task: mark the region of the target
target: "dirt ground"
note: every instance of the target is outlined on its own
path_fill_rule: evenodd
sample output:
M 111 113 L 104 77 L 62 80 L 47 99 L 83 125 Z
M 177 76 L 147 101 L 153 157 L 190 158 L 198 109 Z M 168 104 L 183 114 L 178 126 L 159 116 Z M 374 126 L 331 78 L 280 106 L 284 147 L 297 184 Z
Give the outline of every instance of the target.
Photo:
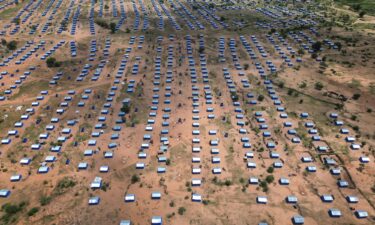
M 164 224 L 239 224 L 293 224 L 292 218 L 297 215 L 303 216 L 305 224 L 373 224 L 375 220 L 375 120 L 374 36 L 369 32 L 359 29 L 349 30 L 339 26 L 328 27 L 316 25 L 320 35 L 315 35 L 308 29 L 301 30 L 324 44 L 316 56 L 324 61 L 319 62 L 308 51 L 299 52 L 302 43 L 295 40 L 290 33 L 285 35 L 285 44 L 276 36 L 283 31 L 277 28 L 274 32 L 257 26 L 257 22 L 274 25 L 279 21 L 291 21 L 301 13 L 290 5 L 291 17 L 274 5 L 265 6 L 262 2 L 241 1 L 236 4 L 245 8 L 237 10 L 220 8 L 227 5 L 218 0 L 213 11 L 208 3 L 174 0 L 177 10 L 166 0 L 163 5 L 158 1 L 98 0 L 93 7 L 95 34 L 91 35 L 89 22 L 91 1 L 63 0 L 59 6 L 57 1 L 26 1 L 0 8 L 1 29 L 7 33 L 0 37 L 8 43 L 13 40 L 17 41 L 17 48 L 13 52 L 5 44 L 0 47 L 0 63 L 32 39 L 33 43 L 0 70 L 8 72 L 2 76 L 0 90 L 5 99 L 0 102 L 0 140 L 11 139 L 10 144 L 0 144 L 0 189 L 10 190 L 10 196 L 1 199 L 0 224 L 119 224 L 121 220 L 129 220 L 134 224 L 150 224 L 152 216 L 161 216 Z M 62 40 L 66 42 L 51 55 L 62 65 L 50 68 L 40 57 Z M 120 20 L 122 6 L 126 13 L 125 23 L 114 34 L 109 27 Z M 42 39 L 46 43 L 20 64 L 15 63 L 24 55 L 39 44 Z M 330 49 L 324 43 L 325 38 L 342 45 L 340 50 Z M 261 7 L 282 17 L 274 20 L 255 8 Z M 98 189 L 89 188 L 95 177 L 102 177 L 102 187 Z M 354 143 L 361 145 L 359 150 L 352 150 L 346 137 L 355 137 Z M 247 42 L 258 58 L 252 60 L 242 40 Z M 10 34 L 17 26 L 13 19 L 22 10 L 18 32 Z M 187 20 L 197 27 L 198 22 L 205 26 L 205 30 L 190 30 Z M 96 51 L 91 62 L 90 57 L 91 40 L 96 40 Z M 329 209 L 339 209 L 342 215 L 336 218 L 329 216 Z M 344 126 L 337 126 L 330 113 L 337 113 Z M 75 35 L 70 34 L 74 15 L 78 15 Z M 369 215 L 362 219 L 356 217 L 356 210 L 365 210 Z M 86 64 L 91 64 L 81 82 L 77 81 Z M 99 205 L 88 205 L 89 198 L 100 197 Z M 77 47 L 77 57 L 71 57 L 71 40 Z M 333 195 L 333 202 L 322 202 L 321 195 Z M 348 203 L 346 196 L 358 196 L 359 203 Z M 281 56 L 280 50 L 294 63 L 290 67 Z M 135 194 L 135 202 L 126 202 L 124 197 L 129 194 Z M 296 196 L 298 203 L 286 203 L 287 196 Z M 268 66 L 270 60 L 277 69 L 277 73 L 270 73 Z M 267 196 L 267 204 L 256 203 L 259 196 Z M 306 123 L 313 123 L 317 134 L 310 133 Z M 17 174 L 22 175 L 21 181 L 11 182 L 10 177 Z M 192 75 L 189 57 L 193 58 L 196 77 Z M 202 202 L 191 201 L 194 194 L 202 195 Z M 341 180 L 348 181 L 348 187 L 340 188 L 337 183 Z M 48 166 L 48 173 L 37 173 L 40 166 Z M 159 29 L 159 11 L 163 18 L 164 30 Z M 205 89 L 211 91 L 212 101 L 206 101 Z M 192 179 L 201 179 L 201 186 L 192 186 Z M 220 40 L 223 40 L 224 52 L 221 58 L 219 50 Z M 29 165 L 23 165 L 19 162 L 24 158 L 32 159 Z M 260 76 L 257 65 L 265 69 L 266 77 Z M 149 28 L 143 32 L 144 18 L 148 18 Z M 45 162 L 46 156 L 56 156 L 55 162 Z M 330 173 L 333 168 L 341 169 L 340 176 Z M 154 192 L 161 193 L 161 199 L 151 199 Z M 160 58 L 160 76 L 154 63 Z M 87 162 L 87 169 L 78 169 L 78 164 Z M 289 179 L 289 185 L 280 185 L 280 179 Z M 137 12 L 139 16 L 138 30 L 134 30 Z M 188 35 L 190 35 L 192 53 L 188 52 Z M 123 99 L 130 99 L 130 107 L 124 107 Z M 249 178 L 258 178 L 259 184 L 249 183 Z M 40 143 L 40 150 L 32 150 L 31 145 Z M 260 47 L 267 51 L 267 57 L 261 57 Z M 53 146 L 62 146 L 59 152 L 50 151 Z M 85 150 L 93 150 L 93 156 L 84 156 Z M 104 158 L 105 152 L 113 152 L 113 158 Z M 109 172 L 100 172 L 101 166 L 109 166 Z M 119 69 L 124 59 L 127 63 L 122 73 Z M 66 24 L 66 30 L 58 34 L 61 24 Z M 145 169 L 136 169 L 137 163 L 144 163 Z M 221 174 L 213 174 L 213 168 L 221 168 Z M 286 111 L 280 112 L 275 97 Z M 50 18 L 50 23 L 46 32 L 41 31 Z M 360 162 L 361 157 L 369 157 L 369 163 Z M 181 26 L 181 30 L 175 30 L 173 20 Z M 136 75 L 131 72 L 136 64 L 139 69 Z M 349 134 L 340 133 L 341 128 L 348 128 Z M 236 90 L 237 99 L 233 100 L 232 87 Z M 316 167 L 316 172 L 308 172 L 307 167 Z M 160 146 L 167 146 L 167 151 L 160 153 Z M 47 133 L 49 138 L 43 140 L 39 135 Z M 373 17 L 366 15 L 365 21 L 374 21 Z M 138 153 L 147 153 L 147 158 L 140 158 Z M 158 168 L 166 168 L 166 173 L 158 173 Z M 52 124 L 55 129 L 47 131 L 46 126 Z M 39 23 L 34 35 L 28 34 Z M 260 129 L 259 124 L 267 124 L 267 129 Z M 304 157 L 310 157 L 312 162 L 303 162 Z M 309 113 L 308 118 L 300 117 L 301 113 Z M 318 147 L 326 147 L 328 151 L 318 151 Z M 192 173 L 197 167 L 201 170 L 200 174 Z M 326 164 L 327 159 L 335 160 L 333 164 Z M 99 123 L 105 124 L 102 128 L 94 128 Z M 249 163 L 255 163 L 255 168 L 248 168 Z M 15 127 L 15 123 L 21 122 L 23 127 Z M 97 141 L 95 147 L 89 144 L 93 140 Z M 21 115 L 29 115 L 28 119 L 21 119 Z M 246 137 L 251 147 L 244 145 Z M 294 138 L 299 138 L 300 143 L 293 143 Z M 218 149 L 218 154 L 213 154 L 211 149 Z M 213 159 L 220 159 L 220 163 L 213 163 Z M 16 130 L 16 136 L 7 133 Z M 113 10 L 117 11 L 117 17 L 113 17 Z M 292 54 L 288 46 L 298 53 Z M 0 6 L 10 1 L 0 1 Z M 225 67 L 230 77 L 224 75 Z M 243 157 L 252 152 L 253 157 Z M 230 26 L 224 29 L 222 22 Z M 258 42 L 251 40 L 254 34 Z M 106 47 L 106 40 L 110 40 L 110 45 Z M 127 91 L 133 84 L 133 92 Z M 313 136 L 319 136 L 319 140 L 313 140 Z M 242 19 L 243 27 L 237 24 Z M 124 116 L 118 114 L 128 110 Z M 272 136 L 264 135 L 267 130 Z M 274 164 L 281 163 L 281 169 Z M 310 15 L 309 19 L 319 20 Z

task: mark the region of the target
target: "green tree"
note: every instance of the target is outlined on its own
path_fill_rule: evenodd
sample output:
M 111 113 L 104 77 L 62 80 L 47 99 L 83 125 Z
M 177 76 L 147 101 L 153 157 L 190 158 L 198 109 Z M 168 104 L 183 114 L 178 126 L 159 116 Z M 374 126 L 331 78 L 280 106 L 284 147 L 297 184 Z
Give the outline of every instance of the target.
M 322 44 L 320 41 L 316 41 L 318 42 L 313 43 L 311 47 L 312 47 L 312 48 L 315 52 L 320 51 Z
M 361 96 L 361 94 L 357 93 L 353 94 L 353 97 L 351 97 L 355 100 L 358 100 Z
M 185 213 L 186 209 L 187 208 L 181 207 L 179 207 L 178 212 L 178 214 L 183 215 Z
M 34 207 L 32 208 L 28 211 L 27 215 L 30 217 L 34 215 L 39 211 L 39 207 Z
M 321 82 L 316 82 L 314 87 L 315 87 L 316 90 L 322 90 L 324 86 Z
M 62 64 L 55 59 L 56 58 L 50 57 L 46 60 L 47 67 L 51 68 L 52 67 L 58 67 Z
M 114 33 L 116 32 L 116 23 L 112 22 L 111 21 L 110 26 L 111 32 Z
M 17 42 L 13 40 L 13 41 L 8 42 L 7 44 L 7 48 L 10 50 L 15 50 L 17 47 Z

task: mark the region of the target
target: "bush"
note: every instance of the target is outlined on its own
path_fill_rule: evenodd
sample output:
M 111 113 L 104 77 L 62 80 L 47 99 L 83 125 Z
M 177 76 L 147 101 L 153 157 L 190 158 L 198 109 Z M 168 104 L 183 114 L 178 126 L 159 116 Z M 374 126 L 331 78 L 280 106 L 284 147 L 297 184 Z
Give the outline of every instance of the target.
M 200 54 L 204 53 L 205 48 L 202 46 L 200 46 L 198 51 Z
M 187 210 L 183 207 L 179 207 L 178 212 L 179 215 L 183 215 L 186 211 Z
M 43 206 L 47 205 L 51 202 L 52 198 L 53 197 L 47 196 L 42 196 L 39 201 L 40 201 L 41 206 Z
M 261 181 L 263 182 L 259 182 L 261 183 L 259 184 L 263 191 L 263 192 L 267 192 L 268 190 L 268 186 L 266 181 Z
M 135 174 L 134 174 L 131 179 L 131 183 L 133 184 L 136 183 L 140 181 L 140 178 Z
M 98 20 L 100 19 L 96 20 L 95 19 L 95 23 L 99 25 L 100 27 L 108 29 L 109 27 L 109 25 L 103 20 Z
M 361 96 L 361 94 L 357 93 L 355 93 L 352 98 L 355 100 L 358 100 Z
M 114 33 L 116 32 L 116 23 L 112 22 L 111 21 L 110 26 L 111 32 Z
M 312 48 L 315 52 L 320 51 L 322 44 L 320 41 L 318 41 L 312 44 Z
M 232 94 L 231 98 L 232 96 L 232 101 L 233 101 L 235 102 L 239 100 L 239 96 L 235 93 L 232 93 Z
M 13 40 L 13 41 L 8 42 L 7 44 L 7 48 L 10 50 L 15 50 L 17 47 L 17 42 Z
M 266 178 L 266 182 L 268 183 L 272 183 L 274 180 L 274 176 L 272 175 L 268 175 Z
M 61 66 L 61 62 L 58 62 L 55 58 L 51 57 L 49 57 L 46 61 L 47 67 L 51 68 L 52 67 L 59 67 Z
M 27 204 L 26 202 L 20 202 L 19 204 L 5 203 L 6 204 L 2 205 L 1 210 L 3 213 L 3 214 L 1 217 L 2 224 L 7 224 L 11 221 L 15 219 L 16 214 L 20 212 L 24 209 Z
M 248 70 L 249 69 L 249 65 L 250 64 L 246 63 L 244 65 L 244 70 Z
M 28 211 L 27 214 L 29 217 L 33 216 L 34 215 L 39 211 L 39 207 L 34 207 Z
M 267 170 L 268 173 L 273 173 L 274 169 L 273 167 L 269 167 Z
M 59 195 L 65 193 L 66 189 L 68 189 L 75 186 L 76 185 L 76 181 L 69 177 L 64 177 L 63 179 L 59 180 L 54 190 L 54 194 Z
M 127 113 L 127 115 L 130 111 L 130 106 L 128 105 L 123 105 L 121 109 L 121 111 Z
M 315 87 L 316 90 L 322 90 L 324 86 L 321 82 L 316 82 L 314 87 Z
M 257 99 L 259 100 L 257 101 L 261 101 L 260 102 L 264 100 L 264 96 L 263 95 L 259 95 Z
M 227 180 L 223 183 L 227 186 L 233 185 L 231 184 L 233 183 L 229 180 Z

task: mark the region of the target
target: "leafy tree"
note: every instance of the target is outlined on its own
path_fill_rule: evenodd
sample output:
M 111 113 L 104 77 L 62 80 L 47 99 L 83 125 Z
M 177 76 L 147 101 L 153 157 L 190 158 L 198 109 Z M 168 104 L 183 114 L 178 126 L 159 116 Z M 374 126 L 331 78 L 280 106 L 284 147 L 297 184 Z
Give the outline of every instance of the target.
M 322 44 L 320 41 L 318 41 L 312 44 L 312 48 L 315 52 L 320 51 Z
M 200 54 L 204 52 L 205 48 L 202 46 L 200 46 L 198 51 Z
M 246 63 L 244 65 L 244 70 L 248 70 L 249 69 L 249 65 L 250 64 Z
M 272 175 L 268 175 L 266 178 L 266 182 L 268 183 L 272 183 L 274 180 L 274 176 Z
M 315 87 L 316 90 L 322 90 L 324 86 L 321 82 L 316 82 L 314 87 Z
M 111 32 L 114 33 L 116 32 L 116 23 L 112 22 L 111 21 L 110 26 Z
M 7 44 L 7 48 L 10 50 L 15 50 L 17 47 L 17 42 L 13 40 L 13 41 L 8 42 Z
M 355 100 L 358 100 L 361 96 L 361 94 L 357 93 L 355 93 L 352 98 Z
M 187 208 L 181 207 L 179 207 L 178 212 L 178 214 L 183 215 L 185 213 L 186 209 Z
M 130 106 L 129 105 L 125 105 L 125 103 L 121 109 L 122 112 L 129 113 L 130 111 Z
M 46 61 L 47 67 L 51 68 L 52 67 L 57 67 L 61 66 L 61 62 L 58 62 L 55 58 L 51 57 L 49 57 Z
M 140 178 L 135 174 L 134 174 L 131 179 L 131 183 L 133 184 L 136 183 L 140 181 Z

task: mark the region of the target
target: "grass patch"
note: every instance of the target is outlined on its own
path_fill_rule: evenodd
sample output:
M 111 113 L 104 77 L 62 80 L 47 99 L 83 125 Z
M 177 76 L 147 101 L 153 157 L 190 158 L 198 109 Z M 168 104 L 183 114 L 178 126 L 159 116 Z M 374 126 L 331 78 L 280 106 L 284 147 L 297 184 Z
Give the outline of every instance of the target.
M 371 0 L 333 0 L 340 5 L 345 5 L 349 6 L 353 9 L 359 8 L 358 9 L 357 11 L 363 11 L 370 15 L 375 15 L 375 1 Z
M 19 90 L 16 94 L 12 95 L 9 99 L 11 100 L 19 98 L 19 97 L 27 95 L 29 97 L 38 95 L 40 92 L 40 91 L 44 90 L 49 89 L 49 81 L 39 80 L 38 81 L 34 81 L 26 83 L 20 86 Z

